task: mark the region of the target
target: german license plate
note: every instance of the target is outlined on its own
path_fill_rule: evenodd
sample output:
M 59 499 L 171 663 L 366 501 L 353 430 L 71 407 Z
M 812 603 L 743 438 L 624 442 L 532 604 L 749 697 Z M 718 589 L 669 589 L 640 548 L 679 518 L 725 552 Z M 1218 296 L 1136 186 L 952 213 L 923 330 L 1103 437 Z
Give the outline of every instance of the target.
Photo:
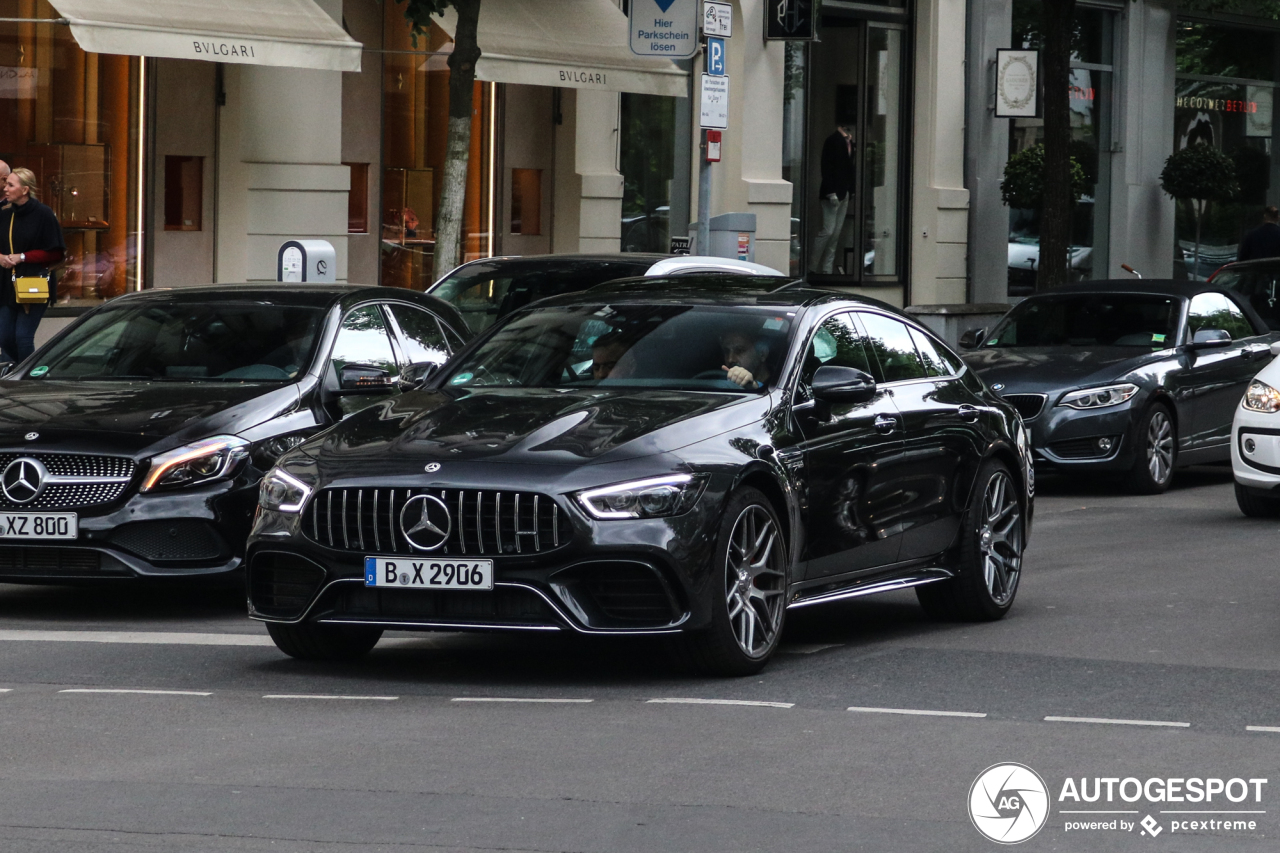
M 494 586 L 493 560 L 462 560 L 365 557 L 365 587 L 392 587 L 408 589 L 441 589 L 492 590 Z
M 0 539 L 36 539 L 55 540 L 76 539 L 78 535 L 77 513 L 0 513 Z

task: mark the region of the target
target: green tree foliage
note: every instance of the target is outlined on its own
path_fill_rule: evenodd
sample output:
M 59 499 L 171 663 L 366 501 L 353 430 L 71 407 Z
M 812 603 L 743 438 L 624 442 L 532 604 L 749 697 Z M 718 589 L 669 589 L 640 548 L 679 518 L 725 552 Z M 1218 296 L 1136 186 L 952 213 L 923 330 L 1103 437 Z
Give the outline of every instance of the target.
M 1044 145 L 1037 144 L 1010 157 L 1005 169 L 1005 174 L 1000 186 L 1003 201 L 1012 208 L 1039 209 L 1043 202 L 1044 174 Z M 1076 156 L 1071 157 L 1071 189 L 1073 202 L 1079 200 L 1090 188 L 1084 169 Z
M 1167 159 L 1160 177 L 1162 189 L 1173 198 L 1179 200 L 1195 200 L 1203 202 L 1232 200 L 1239 194 L 1240 188 L 1237 179 L 1237 163 L 1229 156 L 1208 144 L 1192 144 L 1173 154 Z

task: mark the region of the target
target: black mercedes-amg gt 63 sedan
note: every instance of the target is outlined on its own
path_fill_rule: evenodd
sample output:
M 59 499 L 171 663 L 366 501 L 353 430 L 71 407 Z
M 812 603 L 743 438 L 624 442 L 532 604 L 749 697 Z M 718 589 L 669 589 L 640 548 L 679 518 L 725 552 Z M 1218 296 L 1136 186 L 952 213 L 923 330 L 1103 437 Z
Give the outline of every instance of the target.
M 0 378 L 0 582 L 49 583 L 168 578 L 240 580 L 245 542 L 254 516 L 259 480 L 282 453 L 361 406 L 413 385 L 462 345 L 466 327 L 455 310 L 439 300 L 409 291 L 351 285 L 244 285 L 145 291 L 120 297 L 89 313 Z
M 621 282 L 533 304 L 493 327 L 456 356 L 422 389 L 370 407 L 287 453 L 264 479 L 247 557 L 250 609 L 284 652 L 299 658 L 346 658 L 370 651 L 384 629 L 566 631 L 588 634 L 665 634 L 702 669 L 724 675 L 757 672 L 776 648 L 787 609 L 913 586 L 927 612 L 943 618 L 999 619 L 1015 600 L 1032 513 L 1032 482 L 1024 431 L 1017 414 L 932 334 L 886 304 L 762 280 L 755 290 L 702 277 Z

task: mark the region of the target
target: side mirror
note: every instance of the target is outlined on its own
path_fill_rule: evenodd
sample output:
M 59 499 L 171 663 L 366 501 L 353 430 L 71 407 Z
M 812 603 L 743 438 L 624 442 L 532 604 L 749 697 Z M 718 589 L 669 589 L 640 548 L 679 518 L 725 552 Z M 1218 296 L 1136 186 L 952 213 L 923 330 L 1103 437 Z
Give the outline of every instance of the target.
M 1194 333 L 1191 345 L 1191 349 L 1204 349 L 1224 347 L 1230 345 L 1232 341 L 1230 334 L 1226 330 L 1216 329 L 1200 329 Z
M 404 391 L 417 390 L 423 387 L 439 369 L 441 365 L 436 363 L 429 362 L 425 363 L 416 363 L 409 366 L 401 373 L 399 381 L 400 386 Z
M 978 347 L 986 336 L 986 328 L 969 329 L 961 335 L 959 339 L 959 346 L 964 349 L 974 349 Z
M 342 367 L 339 372 L 339 393 L 345 395 L 386 393 L 392 390 L 392 380 L 390 371 L 384 368 L 371 365 L 349 364 Z
M 864 403 L 875 397 L 876 383 L 873 377 L 863 371 L 853 368 L 830 365 L 823 365 L 816 370 L 812 384 L 814 398 L 825 402 Z
M 11 362 L 0 362 L 0 377 L 7 376 L 12 371 L 15 366 L 15 364 Z
M 1270 354 L 1274 357 L 1280 357 L 1280 341 L 1275 341 L 1270 346 Z M 3 371 L 3 366 L 0 366 L 0 371 Z M 0 375 L 4 375 L 1 372 Z

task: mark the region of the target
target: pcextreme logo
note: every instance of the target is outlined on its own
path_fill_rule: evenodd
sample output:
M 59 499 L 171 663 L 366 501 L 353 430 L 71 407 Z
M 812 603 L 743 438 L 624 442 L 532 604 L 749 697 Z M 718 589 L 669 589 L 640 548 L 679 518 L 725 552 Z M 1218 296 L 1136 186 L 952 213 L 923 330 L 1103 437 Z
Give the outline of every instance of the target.
M 1067 777 L 1062 782 L 1056 805 L 1065 832 L 1129 832 L 1154 840 L 1167 830 L 1170 836 L 1182 833 L 1213 834 L 1256 833 L 1260 816 L 1267 814 L 1262 805 L 1266 778 L 1192 776 L 1180 777 Z M 984 837 L 1001 844 L 1018 844 L 1035 836 L 1047 824 L 1052 807 L 1048 786 L 1037 772 L 1022 764 L 1007 762 L 988 767 L 972 782 L 967 806 L 972 823 Z

